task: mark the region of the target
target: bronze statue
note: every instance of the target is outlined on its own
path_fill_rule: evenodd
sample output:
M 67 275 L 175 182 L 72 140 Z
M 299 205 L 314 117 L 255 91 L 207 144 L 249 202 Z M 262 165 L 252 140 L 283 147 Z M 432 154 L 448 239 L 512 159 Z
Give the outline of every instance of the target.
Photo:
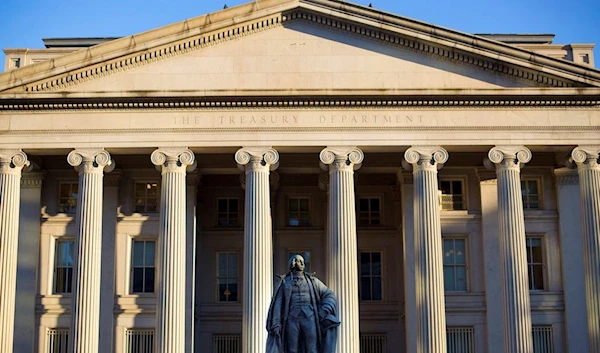
M 337 314 L 337 300 L 333 292 L 318 279 L 312 275 L 304 272 L 305 267 L 304 258 L 300 255 L 295 255 L 290 258 L 289 265 L 290 272 L 286 275 L 279 276 L 280 280 L 274 292 L 269 310 L 267 322 L 267 329 L 269 333 L 267 343 L 267 353 L 334 353 L 337 341 L 337 328 L 340 324 Z

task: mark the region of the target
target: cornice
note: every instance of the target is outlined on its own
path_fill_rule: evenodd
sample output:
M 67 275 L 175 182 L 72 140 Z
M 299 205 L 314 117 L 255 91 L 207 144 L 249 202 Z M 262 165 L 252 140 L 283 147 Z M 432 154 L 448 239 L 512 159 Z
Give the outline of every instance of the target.
M 358 12 L 349 12 L 303 1 L 296 3 L 283 3 L 261 12 L 252 12 L 234 19 L 223 20 L 219 23 L 211 23 L 208 14 L 203 25 L 194 21 L 184 22 L 185 28 L 192 22 L 198 27 L 185 30 L 159 38 L 153 38 L 150 34 L 146 35 L 146 43 L 136 41 L 136 36 L 122 38 L 87 50 L 74 53 L 31 68 L 25 67 L 1 78 L 0 90 L 12 92 L 44 92 L 64 90 L 74 85 L 194 51 L 278 27 L 287 22 L 299 20 L 309 22 L 336 30 L 441 59 L 490 71 L 542 87 L 567 87 L 597 85 L 595 75 L 600 76 L 593 68 L 584 69 L 576 65 L 563 63 L 540 56 L 539 61 L 549 61 L 543 65 L 533 60 L 540 55 L 531 53 L 527 56 L 517 48 L 501 46 L 494 42 L 477 37 L 474 41 L 472 35 L 450 33 L 445 37 L 429 33 L 427 26 L 420 25 L 414 28 L 407 28 L 408 23 L 390 15 L 387 20 L 362 15 Z M 501 55 L 494 55 L 496 49 L 503 51 Z M 465 38 L 471 38 L 471 43 L 466 42 Z M 156 30 L 155 35 L 159 36 L 160 30 Z M 124 46 L 128 40 L 130 45 Z M 111 51 L 111 45 L 116 48 Z
M 154 97 L 150 98 L 142 97 L 121 98 L 117 97 L 95 98 L 77 98 L 73 99 L 59 98 L 38 99 L 34 98 L 8 98 L 0 100 L 0 111 L 129 111 L 134 110 L 155 111 L 216 110 L 255 109 L 358 109 L 441 108 L 445 109 L 486 108 L 585 108 L 600 109 L 600 96 L 582 97 L 569 96 L 565 97 L 536 96 L 514 97 L 452 96 L 448 97 L 432 96 L 395 96 L 353 97 L 332 95 L 327 97 L 313 97 L 301 96 L 279 97 L 270 96 L 256 97 L 180 97 L 176 98 Z

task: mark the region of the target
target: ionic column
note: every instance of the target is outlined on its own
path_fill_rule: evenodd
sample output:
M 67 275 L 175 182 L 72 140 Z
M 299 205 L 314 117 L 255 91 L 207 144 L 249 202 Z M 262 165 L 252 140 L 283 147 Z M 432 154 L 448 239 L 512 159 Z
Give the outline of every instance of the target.
M 334 292 L 338 299 L 340 325 L 336 353 L 355 353 L 360 351 L 359 340 L 359 313 L 357 249 L 354 179 L 354 170 L 359 169 L 364 157 L 363 151 L 355 147 L 328 147 L 320 152 L 320 160 L 324 169 L 329 171 L 329 196 L 327 221 L 328 227 L 326 247 L 327 259 L 327 279 L 326 284 Z
M 159 233 L 158 239 L 157 274 L 158 287 L 157 296 L 156 353 L 185 353 L 186 331 L 186 188 L 186 172 L 195 169 L 195 157 L 192 151 L 186 148 L 174 149 L 160 149 L 154 151 L 151 155 L 151 162 L 161 169 L 162 178 L 161 187 Z
M 9 353 L 13 351 L 13 343 L 16 285 L 18 240 L 19 226 L 20 191 L 22 168 L 29 166 L 29 162 L 25 153 L 19 150 L 0 150 L 0 343 L 0 353 Z
M 111 171 L 114 165 L 108 152 L 101 150 L 76 149 L 70 152 L 67 158 L 68 163 L 79 172 L 79 191 L 76 215 L 76 226 L 77 232 L 75 242 L 72 306 L 71 323 L 71 330 L 69 336 L 69 352 L 78 353 L 83 352 L 98 353 L 100 322 L 101 261 L 103 210 L 103 181 L 104 171 Z
M 520 169 L 522 164 L 529 162 L 531 155 L 530 150 L 523 146 L 498 146 L 491 149 L 488 154 L 488 158 L 495 166 L 497 177 L 499 235 L 502 288 L 502 299 L 504 330 L 504 353 L 533 353 L 531 315 L 527 265 L 524 217 L 520 181 Z
M 585 286 L 584 252 L 582 232 L 580 199 L 578 171 L 570 168 L 575 163 L 568 163 L 569 168 L 559 168 L 554 170 L 556 185 L 558 218 L 560 234 L 560 249 L 562 270 L 562 274 L 569 274 L 562 277 L 565 308 L 565 324 L 566 352 L 590 352 L 588 341 L 588 331 L 581 328 L 586 328 L 587 321 L 582 318 L 587 317 L 586 299 Z
M 416 317 L 417 353 L 446 353 L 447 349 L 446 338 L 446 323 L 445 308 L 442 243 L 440 217 L 440 203 L 438 193 L 437 168 L 448 160 L 448 152 L 441 147 L 425 146 L 423 147 L 411 147 L 405 152 L 404 159 L 413 166 L 414 190 L 413 194 L 414 216 L 414 247 L 416 294 Z
M 270 205 L 270 196 L 269 173 L 278 167 L 279 156 L 276 150 L 269 147 L 245 147 L 238 150 L 234 156 L 240 170 L 245 171 L 245 205 L 244 228 L 244 259 L 245 263 L 243 281 L 242 344 L 242 353 L 266 352 L 267 333 L 265 327 L 273 289 L 273 254 L 272 223 Z
M 600 146 L 579 146 L 573 150 L 572 157 L 578 167 L 581 213 L 581 223 L 583 240 L 584 256 L 585 279 L 587 310 L 589 346 L 589 352 L 600 352 Z

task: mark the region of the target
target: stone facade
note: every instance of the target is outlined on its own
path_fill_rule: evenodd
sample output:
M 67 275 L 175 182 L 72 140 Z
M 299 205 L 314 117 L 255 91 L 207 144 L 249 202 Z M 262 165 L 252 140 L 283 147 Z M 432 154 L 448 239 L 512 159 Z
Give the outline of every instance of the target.
M 578 54 L 557 54 L 554 47 L 530 53 L 528 46 L 543 46 L 539 38 L 501 38 L 464 34 L 361 6 L 326 0 L 261 0 L 133 36 L 109 40 L 30 65 L 0 74 L 0 289 L 1 352 L 177 352 L 252 353 L 264 350 L 266 316 L 275 274 L 284 274 L 290 253 L 304 254 L 308 268 L 337 293 L 341 320 L 339 353 L 487 352 L 596 352 L 600 274 L 597 269 L 599 236 L 600 72 Z

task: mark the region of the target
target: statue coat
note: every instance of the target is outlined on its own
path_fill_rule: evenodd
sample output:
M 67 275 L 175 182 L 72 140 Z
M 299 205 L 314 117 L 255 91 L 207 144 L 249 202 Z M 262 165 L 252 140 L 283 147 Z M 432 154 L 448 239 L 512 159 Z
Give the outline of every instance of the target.
M 333 292 L 328 288 L 318 279 L 307 273 L 303 273 L 306 279 L 310 289 L 311 301 L 314 311 L 318 315 L 313 315 L 310 319 L 314 320 L 317 330 L 319 353 L 334 353 L 337 341 L 337 328 L 340 324 L 337 311 L 337 300 Z M 287 343 L 285 335 L 288 316 L 289 312 L 292 289 L 292 276 L 290 274 L 281 276 L 280 280 L 275 289 L 269 309 L 266 328 L 269 333 L 267 341 L 267 346 L 266 353 L 287 353 Z M 280 327 L 280 335 L 276 335 L 276 328 Z

